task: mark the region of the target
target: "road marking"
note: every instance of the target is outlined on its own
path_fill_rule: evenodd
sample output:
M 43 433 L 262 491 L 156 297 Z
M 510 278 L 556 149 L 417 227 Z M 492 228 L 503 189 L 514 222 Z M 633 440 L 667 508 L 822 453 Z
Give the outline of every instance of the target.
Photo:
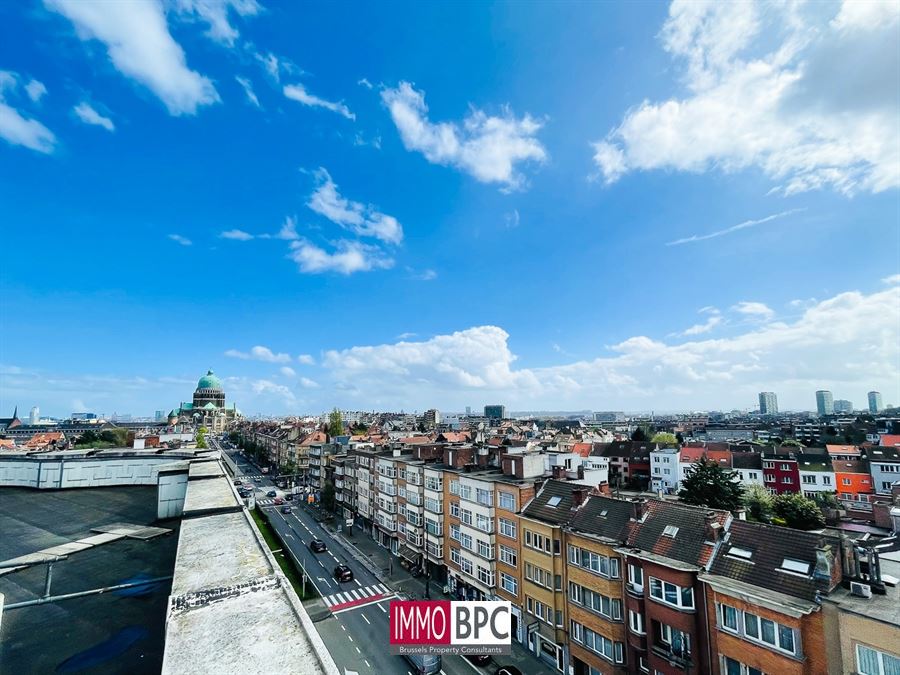
M 358 586 L 362 586 L 362 585 L 358 579 L 355 579 L 355 583 L 356 582 Z
M 371 666 L 368 661 L 364 659 L 364 663 L 365 662 L 367 667 L 371 667 Z
M 346 627 L 342 624 L 340 624 L 342 629 L 345 631 L 346 631 Z
M 360 596 L 356 590 L 350 590 L 352 591 L 348 591 L 348 595 L 353 597 L 353 599 L 360 599 Z
M 371 623 L 368 619 L 365 614 L 361 613 L 362 618 L 366 621 L 366 623 L 371 625 Z
M 361 652 L 359 648 L 360 647 L 356 647 L 357 652 L 361 654 Z
M 331 556 L 335 561 L 335 562 L 339 562 L 338 558 L 333 554 L 334 553 L 329 552 Z
M 324 564 L 320 561 L 317 560 L 318 564 L 324 569 L 325 568 Z
M 387 614 L 387 610 L 385 610 L 383 606 L 379 604 L 378 606 L 380 610 Z
M 354 641 L 352 637 L 353 636 L 347 635 L 348 639 L 352 642 Z

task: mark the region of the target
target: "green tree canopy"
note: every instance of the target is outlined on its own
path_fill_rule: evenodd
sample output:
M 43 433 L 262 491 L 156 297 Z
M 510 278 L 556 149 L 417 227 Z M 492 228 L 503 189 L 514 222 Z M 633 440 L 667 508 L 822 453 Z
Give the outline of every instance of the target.
M 815 501 L 799 493 L 784 493 L 773 497 L 773 510 L 776 516 L 783 521 L 789 527 L 804 530 L 818 529 L 825 525 L 825 519 L 821 509 Z
M 770 522 L 773 510 L 772 497 L 766 489 L 761 485 L 755 484 L 747 488 L 744 493 L 743 502 L 750 520 L 758 522 L 766 523 Z
M 208 448 L 206 437 L 208 430 L 206 427 L 200 427 L 196 434 L 196 447 L 199 449 L 204 449 Z
M 631 434 L 631 441 L 644 442 L 649 440 L 647 433 L 643 427 L 639 427 Z
M 329 420 L 327 429 L 327 433 L 332 437 L 343 434 L 344 430 L 342 415 L 339 409 L 335 407 L 329 415 Z
M 743 489 L 740 483 L 737 472 L 724 468 L 716 462 L 704 457 L 688 469 L 679 494 L 680 499 L 688 504 L 699 505 L 731 511 L 737 510 L 742 504 Z
M 678 442 L 677 436 L 675 434 L 667 432 L 658 432 L 652 436 L 651 442 L 655 443 L 666 444 L 677 444 Z
M 327 509 L 333 510 L 335 502 L 335 491 L 334 486 L 331 481 L 326 481 L 321 492 L 321 498 L 322 506 Z

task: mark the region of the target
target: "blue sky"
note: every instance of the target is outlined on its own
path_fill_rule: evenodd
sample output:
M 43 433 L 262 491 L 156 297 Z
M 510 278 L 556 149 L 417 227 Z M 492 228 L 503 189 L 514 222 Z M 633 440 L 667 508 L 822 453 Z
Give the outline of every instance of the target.
M 0 45 L 0 220 L 3 236 L 0 405 L 64 416 L 75 409 L 146 414 L 189 397 L 198 376 L 212 366 L 245 413 L 315 413 L 335 405 L 354 409 L 459 410 L 500 401 L 515 409 L 677 410 L 751 408 L 760 390 L 777 391 L 782 408 L 810 409 L 820 387 L 862 406 L 866 390 L 879 389 L 887 402 L 900 402 L 900 62 L 900 14 L 895 3 L 811 3 L 788 7 L 759 3 L 474 3 L 306 4 L 240 0 L 104 3 L 86 0 L 0 5 L 6 38 Z

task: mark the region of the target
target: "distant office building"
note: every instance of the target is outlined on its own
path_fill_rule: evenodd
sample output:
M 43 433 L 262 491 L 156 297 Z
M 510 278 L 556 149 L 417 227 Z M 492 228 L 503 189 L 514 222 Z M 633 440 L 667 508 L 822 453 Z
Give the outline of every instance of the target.
M 777 395 L 773 392 L 759 392 L 759 402 L 760 414 L 767 415 L 777 414 L 778 412 Z
M 875 414 L 884 409 L 882 396 L 880 392 L 872 391 L 868 393 L 868 409 L 871 414 Z
M 471 416 L 471 406 L 466 406 L 465 408 L 465 412 L 466 416 Z
M 819 416 L 831 415 L 834 414 L 834 401 L 832 392 L 827 390 L 818 390 L 816 393 L 816 397 L 817 411 Z
M 504 405 L 488 405 L 484 407 L 484 416 L 489 419 L 494 419 L 501 420 L 506 418 L 506 410 Z
M 843 399 L 839 399 L 834 401 L 833 405 L 833 409 L 835 413 L 853 413 L 853 405 L 851 401 Z
M 39 423 L 40 419 L 39 406 L 33 406 L 30 412 L 29 418 L 29 422 L 31 425 L 35 425 Z
M 441 413 L 436 409 L 430 409 L 426 410 L 423 416 L 423 420 L 425 425 L 431 427 L 435 427 L 441 423 Z
M 626 421 L 624 412 L 614 411 L 601 411 L 599 412 L 594 412 L 593 419 L 595 422 L 608 423 L 618 423 Z
M 74 412 L 70 415 L 72 420 L 90 420 L 97 419 L 97 414 L 89 412 Z
M 161 410 L 157 410 L 155 411 L 154 420 L 157 422 L 163 422 L 166 420 L 166 416 L 165 411 Z

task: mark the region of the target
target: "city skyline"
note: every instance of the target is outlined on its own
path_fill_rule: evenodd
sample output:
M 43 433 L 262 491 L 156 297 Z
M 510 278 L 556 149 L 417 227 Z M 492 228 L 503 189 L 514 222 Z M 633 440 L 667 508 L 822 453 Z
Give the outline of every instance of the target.
M 897 31 L 900 15 L 895 3 L 780 5 L 712 3 L 692 12 L 688 3 L 571 5 L 569 11 L 520 4 L 358 6 L 352 23 L 341 6 L 182 2 L 106 3 L 48 0 L 42 4 L 0 6 L 9 39 L 0 44 L 0 218 L 5 225 L 0 357 L 0 415 L 38 405 L 43 415 L 62 416 L 81 409 L 149 414 L 186 396 L 199 375 L 212 367 L 245 413 L 290 414 L 331 409 L 461 410 L 500 401 L 510 410 L 683 410 L 752 408 L 761 391 L 776 392 L 780 410 L 814 410 L 814 391 L 825 388 L 861 407 L 870 390 L 881 391 L 886 404 L 900 402 L 900 261 L 897 256 L 900 182 Z

